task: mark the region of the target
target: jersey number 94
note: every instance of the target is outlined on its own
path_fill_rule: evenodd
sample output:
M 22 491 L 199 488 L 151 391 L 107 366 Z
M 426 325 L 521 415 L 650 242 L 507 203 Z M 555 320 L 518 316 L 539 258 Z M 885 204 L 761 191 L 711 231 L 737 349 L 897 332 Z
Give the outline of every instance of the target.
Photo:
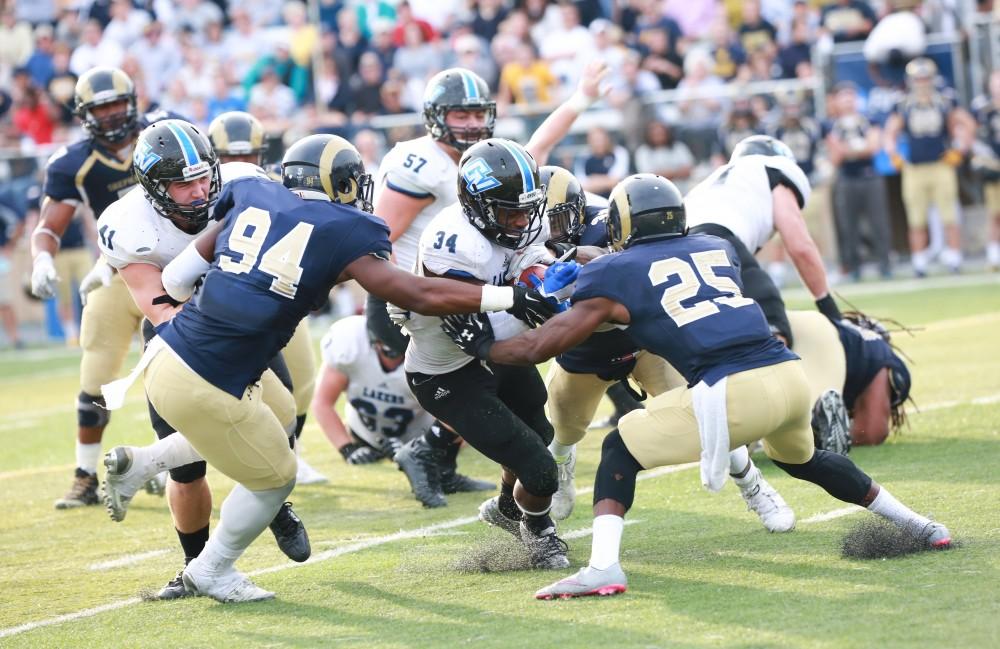
M 233 226 L 228 242 L 228 249 L 241 255 L 238 260 L 228 255 L 221 255 L 219 265 L 223 271 L 238 274 L 249 273 L 256 266 L 259 271 L 273 278 L 269 290 L 289 299 L 294 299 L 303 271 L 301 262 L 313 230 L 313 224 L 300 222 L 287 234 L 261 253 L 271 226 L 271 217 L 267 211 L 254 207 L 248 207 L 239 214 Z

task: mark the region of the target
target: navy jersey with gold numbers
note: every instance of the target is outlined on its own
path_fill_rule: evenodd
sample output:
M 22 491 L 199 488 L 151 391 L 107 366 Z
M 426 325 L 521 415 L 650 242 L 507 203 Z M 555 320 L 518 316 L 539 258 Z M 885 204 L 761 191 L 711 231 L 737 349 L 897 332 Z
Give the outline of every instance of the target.
M 320 306 L 346 266 L 367 253 L 388 259 L 391 247 L 388 228 L 382 220 L 349 206 L 316 200 L 304 200 L 276 182 L 257 177 L 245 177 L 226 183 L 214 211 L 224 224 L 217 237 L 214 261 L 198 293 L 172 320 L 160 326 L 158 334 L 191 369 L 217 387 L 240 398 L 248 386 L 259 378 L 273 357 L 286 345 L 300 321 L 312 310 Z
M 890 346 L 877 332 L 859 327 L 848 321 L 842 320 L 833 322 L 838 332 L 845 353 L 846 371 L 843 393 L 844 402 L 848 410 L 852 410 L 856 400 L 882 368 L 889 367 L 898 362 Z
M 60 148 L 50 159 L 46 167 L 43 195 L 53 200 L 77 205 L 84 204 L 90 207 L 95 218 L 99 218 L 108 206 L 126 194 L 137 182 L 132 170 L 132 157 L 130 149 L 122 159 L 91 137 Z M 168 111 L 158 111 L 144 114 L 139 121 L 138 130 L 162 119 L 180 117 Z
M 957 105 L 956 100 L 937 93 L 927 102 L 918 101 L 910 96 L 904 100 L 893 110 L 902 117 L 905 132 L 909 140 L 910 152 L 909 158 L 912 163 L 918 164 L 938 161 L 949 147 L 950 137 L 948 127 L 948 116 Z
M 638 243 L 620 252 L 601 257 L 585 265 L 579 276 L 573 301 L 602 296 L 623 304 L 630 312 L 630 323 L 626 330 L 638 346 L 662 357 L 681 373 L 691 387 L 703 380 L 710 385 L 731 374 L 796 359 L 795 355 L 773 336 L 761 309 L 752 299 L 743 297 L 738 258 L 730 243 L 716 237 L 704 235 L 689 236 Z

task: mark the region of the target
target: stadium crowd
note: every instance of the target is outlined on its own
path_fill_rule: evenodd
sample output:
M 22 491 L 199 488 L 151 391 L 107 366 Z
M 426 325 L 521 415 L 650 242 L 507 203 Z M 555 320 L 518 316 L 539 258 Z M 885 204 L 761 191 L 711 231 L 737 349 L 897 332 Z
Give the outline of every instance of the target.
M 373 172 L 391 144 L 419 134 L 423 89 L 429 76 L 450 65 L 472 69 L 486 80 L 497 99 L 500 122 L 533 124 L 572 93 L 587 62 L 600 58 L 610 67 L 601 115 L 614 117 L 590 121 L 554 155 L 559 163 L 574 171 L 586 190 L 605 195 L 631 171 L 657 173 L 673 179 L 683 191 L 727 159 L 733 144 L 753 133 L 771 133 L 788 143 L 819 190 L 808 217 L 829 264 L 852 278 L 860 278 L 863 247 L 884 277 L 890 274 L 890 251 L 906 249 L 892 233 L 906 217 L 890 219 L 890 208 L 864 210 L 849 199 L 862 195 L 864 205 L 900 203 L 898 187 L 882 180 L 896 169 L 879 169 L 876 183 L 851 159 L 845 164 L 838 119 L 862 109 L 858 116 L 874 133 L 905 93 L 903 78 L 871 93 L 847 83 L 834 86 L 828 56 L 837 44 L 868 41 L 887 16 L 916 15 L 930 34 L 960 35 L 963 16 L 957 2 L 902 0 L 561 0 L 473 0 L 317 0 L 310 5 L 300 0 L 7 0 L 0 18 L 0 165 L 0 214 L 9 227 L 0 227 L 0 313 L 10 342 L 18 340 L 9 298 L 22 279 L 5 270 L 35 206 L 45 157 L 80 134 L 72 109 L 74 84 L 79 75 L 98 64 L 121 67 L 136 83 L 140 112 L 159 107 L 183 115 L 203 129 L 223 111 L 245 110 L 260 118 L 272 140 L 269 159 L 280 159 L 282 144 L 312 132 L 337 133 L 354 141 Z M 955 163 L 970 167 L 973 133 L 951 132 L 961 156 Z M 78 250 L 95 250 L 87 219 L 81 219 Z M 826 192 L 836 177 L 851 183 L 858 192 Z M 743 84 L 789 80 L 750 94 Z M 975 7 L 983 15 L 1000 15 L 991 2 L 979 0 Z M 866 145 L 873 159 L 883 150 L 879 136 Z M 986 86 L 967 94 L 988 96 Z

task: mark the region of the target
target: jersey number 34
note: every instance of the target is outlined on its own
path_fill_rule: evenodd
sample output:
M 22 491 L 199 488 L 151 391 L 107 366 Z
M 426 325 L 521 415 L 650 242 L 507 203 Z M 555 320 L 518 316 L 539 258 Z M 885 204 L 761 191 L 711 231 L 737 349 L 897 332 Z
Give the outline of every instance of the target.
M 271 225 L 271 217 L 267 211 L 254 207 L 248 207 L 239 214 L 233 226 L 228 242 L 228 249 L 241 255 L 239 260 L 224 254 L 220 258 L 220 268 L 224 271 L 236 274 L 249 273 L 256 265 L 259 271 L 273 278 L 269 291 L 294 300 L 303 271 L 301 262 L 313 229 L 313 224 L 300 222 L 290 232 L 273 244 L 260 255 Z
M 681 281 L 665 290 L 661 299 L 661 305 L 671 319 L 680 327 L 719 312 L 719 305 L 736 308 L 753 304 L 753 299 L 742 296 L 740 288 L 735 281 L 728 277 L 716 275 L 713 267 L 732 267 L 727 255 L 721 249 L 691 253 L 690 258 L 694 263 L 694 267 L 686 260 L 676 257 L 660 260 L 651 264 L 648 274 L 649 279 L 654 286 L 664 283 L 672 276 L 677 276 Z M 714 298 L 706 298 L 693 303 L 689 306 L 683 306 L 682 301 L 694 298 L 704 284 L 724 294 Z

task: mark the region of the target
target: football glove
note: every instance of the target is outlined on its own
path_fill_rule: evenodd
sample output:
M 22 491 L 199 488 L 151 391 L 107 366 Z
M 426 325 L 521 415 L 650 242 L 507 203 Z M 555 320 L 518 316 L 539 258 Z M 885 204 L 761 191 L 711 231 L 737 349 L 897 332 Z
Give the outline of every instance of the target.
M 46 299 L 54 297 L 56 288 L 59 278 L 50 253 L 44 251 L 39 253 L 35 256 L 31 276 L 31 291 L 37 298 Z
M 815 302 L 818 310 L 829 319 L 835 322 L 842 319 L 842 315 L 832 295 L 828 294 Z
M 514 305 L 507 311 L 533 328 L 540 325 L 558 312 L 555 305 L 534 289 L 514 285 Z
M 964 159 L 964 155 L 962 152 L 955 149 L 948 149 L 943 155 L 941 159 L 947 165 L 954 167 L 960 167 L 963 163 Z
M 383 458 L 382 454 L 372 448 L 351 442 L 338 449 L 344 459 L 348 464 L 355 465 L 369 464 L 374 463 Z
M 487 314 L 461 314 L 445 316 L 442 320 L 440 327 L 465 354 L 483 360 L 488 360 L 490 350 L 495 341 L 494 334 Z
M 575 283 L 581 269 L 580 265 L 573 261 L 565 262 L 559 261 L 550 265 L 546 271 L 540 292 L 544 297 L 554 298 L 559 302 L 563 302 L 569 299 L 575 289 Z
M 100 257 L 89 272 L 81 279 L 79 287 L 79 293 L 82 305 L 86 305 L 88 294 L 97 288 L 110 286 L 113 276 L 113 270 L 103 257 Z
M 411 319 L 411 313 L 409 310 L 405 310 L 395 305 L 387 303 L 386 307 L 389 318 L 394 325 L 401 328 Z

